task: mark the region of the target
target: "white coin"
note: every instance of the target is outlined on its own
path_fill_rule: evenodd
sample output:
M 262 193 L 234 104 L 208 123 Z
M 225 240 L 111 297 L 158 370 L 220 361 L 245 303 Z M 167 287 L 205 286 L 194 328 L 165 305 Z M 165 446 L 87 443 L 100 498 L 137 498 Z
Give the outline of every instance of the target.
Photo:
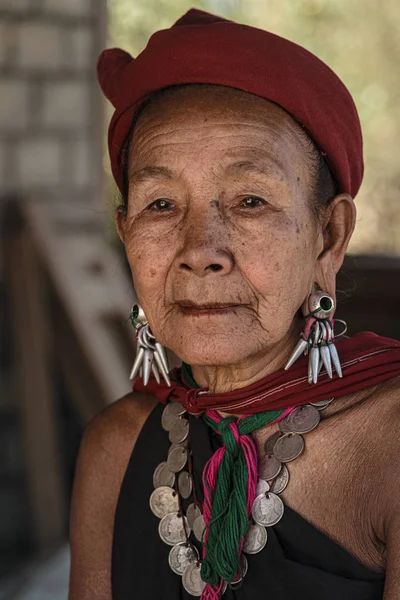
M 186 512 L 186 516 L 188 520 L 189 526 L 193 531 L 194 528 L 194 523 L 197 517 L 201 515 L 201 510 L 199 506 L 193 503 L 190 503 L 188 507 Z
M 257 483 L 257 485 L 255 497 L 259 496 L 259 495 L 269 491 L 270 487 L 270 486 L 268 482 L 262 479 L 259 479 Z
M 174 473 L 176 473 L 183 469 L 187 461 L 187 452 L 185 448 L 179 445 L 178 445 L 169 452 L 167 460 L 167 464 L 169 469 Z
M 188 436 L 189 432 L 189 421 L 183 417 L 179 417 L 177 421 L 174 424 L 169 432 L 169 438 L 170 442 L 175 444 L 179 444 L 184 441 L 185 441 Z
M 243 548 L 243 552 L 250 554 L 255 554 L 261 551 L 265 546 L 267 542 L 267 532 L 266 528 L 256 523 L 250 523 L 244 539 Z
M 334 399 L 335 398 L 330 398 L 332 399 L 318 401 L 314 402 L 310 402 L 311 405 L 316 407 L 317 409 L 321 411 L 325 409 Z
M 191 494 L 192 490 L 192 486 L 193 486 L 191 477 L 187 471 L 182 471 L 179 473 L 178 480 L 178 488 L 181 495 L 184 499 L 188 499 Z
M 318 424 L 320 420 L 320 414 L 316 407 L 308 404 L 294 408 L 287 417 L 287 423 L 292 432 L 299 433 L 306 433 L 314 429 Z
M 206 585 L 206 583 L 202 581 L 200 573 L 200 564 L 194 563 L 190 563 L 185 569 L 182 576 L 182 583 L 185 589 L 190 595 L 195 596 L 201 596 L 202 593 Z
M 195 520 L 193 526 L 193 531 L 196 538 L 201 542 L 203 541 L 202 536 L 203 536 L 203 532 L 205 528 L 205 523 L 204 518 L 202 514 L 200 514 Z
M 270 436 L 269 436 L 264 445 L 265 454 L 272 454 L 273 452 L 273 448 L 278 438 L 280 437 L 281 433 L 282 432 L 278 431 L 276 432 Z
M 264 455 L 259 462 L 258 468 L 259 474 L 260 479 L 266 480 L 270 480 L 276 477 L 280 471 L 282 467 L 281 462 L 272 454 Z M 277 440 L 276 444 L 279 442 Z
M 289 480 L 289 472 L 287 467 L 284 463 L 280 472 L 276 478 L 271 482 L 271 492 L 276 494 L 280 494 L 287 487 Z
M 186 542 L 185 527 L 188 537 L 190 532 L 186 517 L 182 517 L 177 511 L 166 515 L 162 518 L 159 524 L 159 535 L 164 542 L 170 545 L 174 545 L 180 542 Z
M 189 564 L 194 562 L 198 562 L 199 556 L 197 549 L 192 545 L 185 542 L 174 545 L 171 549 L 169 555 L 169 564 L 172 570 L 178 575 L 182 575 L 185 569 Z
M 163 517 L 169 513 L 173 512 L 177 512 L 179 509 L 179 497 L 175 490 L 167 486 L 162 486 L 155 489 L 152 493 L 149 500 L 151 511 L 152 509 L 153 514 L 159 518 Z
M 153 484 L 155 488 L 162 486 L 166 486 L 173 487 L 175 479 L 175 474 L 171 472 L 166 461 L 164 461 L 158 465 L 155 470 L 153 476 Z
M 248 562 L 246 556 L 243 554 L 241 554 L 241 573 L 238 574 L 237 579 L 236 579 L 232 581 L 232 585 L 234 585 L 242 581 L 242 580 L 245 576 L 247 574 L 248 568 Z
M 288 462 L 295 459 L 301 454 L 304 449 L 305 445 L 303 437 L 297 433 L 288 433 L 283 435 L 279 438 L 275 444 L 274 449 L 274 454 L 280 462 Z
M 271 492 L 267 492 L 266 494 L 259 495 L 254 501 L 252 509 L 252 515 L 255 522 L 265 527 L 272 526 L 279 522 L 283 515 L 284 511 L 284 505 L 281 499 L 275 494 Z
M 175 423 L 181 415 L 185 413 L 185 409 L 183 407 L 181 403 L 176 402 L 172 402 L 167 404 L 163 410 L 161 418 L 161 423 L 164 430 L 170 431 Z

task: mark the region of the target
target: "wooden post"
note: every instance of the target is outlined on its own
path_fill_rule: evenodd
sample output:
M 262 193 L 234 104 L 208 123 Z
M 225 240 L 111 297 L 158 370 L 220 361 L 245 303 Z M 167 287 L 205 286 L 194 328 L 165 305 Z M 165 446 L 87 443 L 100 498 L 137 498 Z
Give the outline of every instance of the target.
M 26 478 L 32 517 L 32 536 L 35 549 L 39 552 L 45 552 L 58 546 L 65 538 L 65 522 L 66 508 L 61 477 L 61 469 L 54 401 L 51 377 L 51 327 L 48 317 L 47 294 L 47 283 L 32 240 L 26 228 L 22 228 L 9 238 L 9 263 L 7 268 L 10 287 L 14 340 L 16 377 L 18 381 L 22 439 L 26 470 Z

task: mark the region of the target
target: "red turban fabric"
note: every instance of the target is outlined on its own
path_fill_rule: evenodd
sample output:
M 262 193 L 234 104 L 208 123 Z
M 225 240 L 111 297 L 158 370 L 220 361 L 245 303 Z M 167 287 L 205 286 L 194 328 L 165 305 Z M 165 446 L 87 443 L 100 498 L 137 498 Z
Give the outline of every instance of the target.
M 123 150 L 135 111 L 143 99 L 152 92 L 176 84 L 198 83 L 219 84 L 248 92 L 279 104 L 302 124 L 326 158 L 337 180 L 340 192 L 348 192 L 354 199 L 359 189 L 363 175 L 362 131 L 355 104 L 346 86 L 329 67 L 312 53 L 292 42 L 269 32 L 223 19 L 192 8 L 169 29 L 159 31 L 152 35 L 145 49 L 135 59 L 121 49 L 104 50 L 98 60 L 98 76 L 101 88 L 116 109 L 110 123 L 108 140 L 112 171 L 118 187 L 122 190 L 122 176 Z

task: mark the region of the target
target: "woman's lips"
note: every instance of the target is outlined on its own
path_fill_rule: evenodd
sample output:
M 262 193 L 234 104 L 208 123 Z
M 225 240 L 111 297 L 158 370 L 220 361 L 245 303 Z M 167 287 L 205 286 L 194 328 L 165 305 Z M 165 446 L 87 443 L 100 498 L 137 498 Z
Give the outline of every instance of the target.
M 231 304 L 221 303 L 213 304 L 199 305 L 192 303 L 179 303 L 178 305 L 181 311 L 185 315 L 190 315 L 195 316 L 219 314 L 218 315 L 226 314 L 230 313 L 242 305 L 236 304 Z

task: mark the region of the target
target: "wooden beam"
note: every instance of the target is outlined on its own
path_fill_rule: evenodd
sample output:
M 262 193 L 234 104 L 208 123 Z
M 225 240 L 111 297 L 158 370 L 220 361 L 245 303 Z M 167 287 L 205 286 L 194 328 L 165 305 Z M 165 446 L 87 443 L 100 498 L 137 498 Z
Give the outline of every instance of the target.
M 11 301 L 11 317 L 13 322 L 15 361 L 15 373 L 18 385 L 23 450 L 26 467 L 26 479 L 28 495 L 30 501 L 33 545 L 38 552 L 44 552 L 59 545 L 65 537 L 65 521 L 66 507 L 59 448 L 56 414 L 51 377 L 52 366 L 52 333 L 49 318 L 45 277 L 33 241 L 26 228 L 22 228 L 9 239 L 10 250 L 7 268 Z

